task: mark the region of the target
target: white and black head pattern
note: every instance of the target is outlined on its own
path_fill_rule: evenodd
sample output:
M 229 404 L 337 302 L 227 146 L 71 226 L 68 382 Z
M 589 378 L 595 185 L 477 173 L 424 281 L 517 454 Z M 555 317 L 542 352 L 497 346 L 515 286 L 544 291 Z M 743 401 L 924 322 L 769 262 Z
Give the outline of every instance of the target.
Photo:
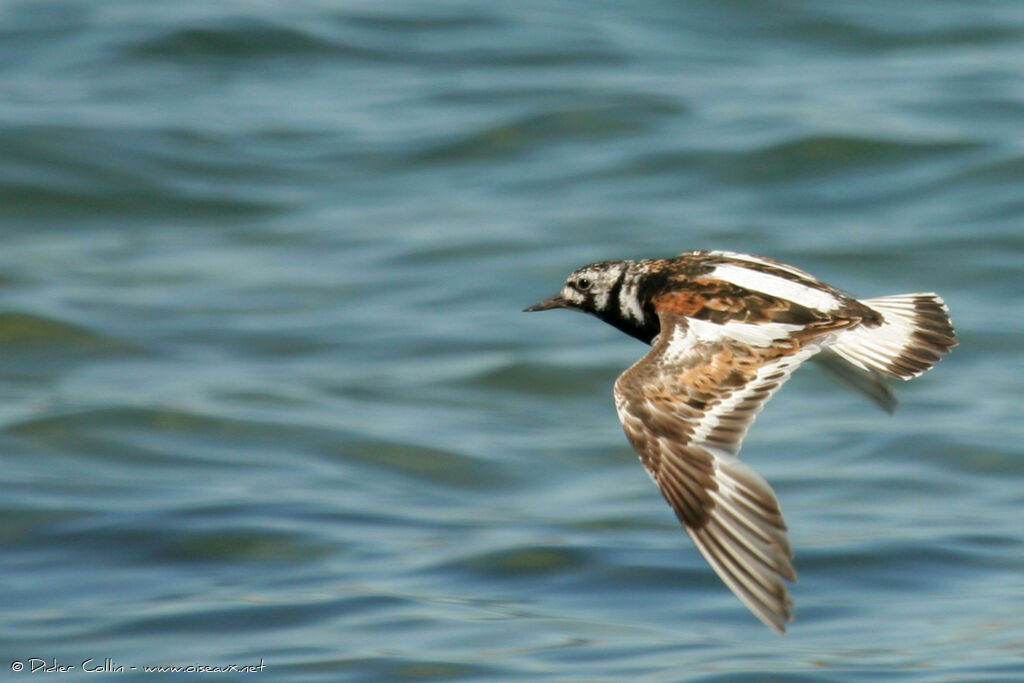
M 924 293 L 857 300 L 793 267 L 768 258 L 731 252 L 697 251 L 671 259 L 600 262 L 573 271 L 560 293 L 525 310 L 568 308 L 591 313 L 631 335 L 652 344 L 652 350 L 619 377 L 614 390 L 617 411 L 628 438 L 648 472 L 709 564 L 748 608 L 767 625 L 781 633 L 792 616 L 791 601 L 785 582 L 795 580 L 785 522 L 771 485 L 737 457 L 743 438 L 759 411 L 801 363 L 824 350 L 843 378 L 884 407 L 892 407 L 881 375 L 909 379 L 927 370 L 957 343 L 946 307 L 936 294 Z
M 653 310 L 645 311 L 640 296 L 640 285 L 646 275 L 644 267 L 645 261 L 620 261 L 599 262 L 582 267 L 570 274 L 560 292 L 554 296 L 524 310 L 527 311 L 547 310 L 553 308 L 570 308 L 594 315 L 632 336 L 648 342 L 657 334 L 658 328 Z

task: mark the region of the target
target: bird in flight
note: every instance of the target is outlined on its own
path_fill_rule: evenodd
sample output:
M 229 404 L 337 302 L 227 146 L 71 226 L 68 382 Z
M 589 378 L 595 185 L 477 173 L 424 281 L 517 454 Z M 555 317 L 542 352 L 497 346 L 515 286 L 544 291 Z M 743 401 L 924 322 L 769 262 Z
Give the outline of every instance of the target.
M 928 370 L 957 343 L 945 303 L 935 293 L 915 293 L 858 300 L 797 268 L 769 258 L 726 251 L 690 251 L 673 258 L 605 261 L 587 265 L 571 273 L 559 293 L 524 310 L 533 311 L 565 308 L 589 313 L 651 346 L 647 354 L 619 376 L 614 387 L 615 405 L 627 437 L 646 469 L 710 566 L 757 618 L 781 634 L 792 619 L 792 602 L 785 580 L 796 581 L 787 529 L 776 496 L 767 481 L 738 458 L 741 443 L 757 414 L 800 364 L 814 356 L 839 378 L 891 412 L 896 402 L 883 376 L 909 380 Z

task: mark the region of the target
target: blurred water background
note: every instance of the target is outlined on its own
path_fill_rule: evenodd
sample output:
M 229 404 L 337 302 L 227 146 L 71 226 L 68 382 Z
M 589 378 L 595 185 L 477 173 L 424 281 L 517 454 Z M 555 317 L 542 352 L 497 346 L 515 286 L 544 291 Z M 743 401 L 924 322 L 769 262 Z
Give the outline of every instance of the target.
M 221 674 L 221 680 L 334 681 L 448 680 L 729 681 L 1021 680 L 1024 675 L 1024 362 L 1024 4 L 1007 2 L 608 1 L 260 1 L 4 0 L 0 5 L 0 661 L 5 681 L 32 658 L 74 667 L 59 680 L 98 680 L 81 665 L 126 667 L 110 680 L 148 680 L 141 667 L 265 665 L 262 674 Z M 796 552 L 796 622 L 782 639 L 754 620 L 701 560 L 626 444 L 612 406 L 611 382 L 646 349 L 602 322 L 565 312 L 525 315 L 519 309 L 555 291 L 568 271 L 592 260 L 670 255 L 697 247 L 749 251 L 783 259 L 862 296 L 935 289 L 948 300 L 962 345 L 932 373 L 899 388 L 902 406 L 891 418 L 808 366 L 774 400 L 752 431 L 743 454 L 778 490 Z

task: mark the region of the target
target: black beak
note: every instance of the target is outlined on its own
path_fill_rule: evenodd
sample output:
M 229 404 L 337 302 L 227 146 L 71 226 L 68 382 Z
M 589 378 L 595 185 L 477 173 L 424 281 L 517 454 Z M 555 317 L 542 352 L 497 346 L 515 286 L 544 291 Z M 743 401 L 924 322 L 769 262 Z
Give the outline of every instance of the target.
M 568 301 L 561 296 L 561 294 L 557 294 L 538 303 L 523 309 L 526 312 L 530 312 L 548 310 L 556 308 L 564 308 L 568 307 Z

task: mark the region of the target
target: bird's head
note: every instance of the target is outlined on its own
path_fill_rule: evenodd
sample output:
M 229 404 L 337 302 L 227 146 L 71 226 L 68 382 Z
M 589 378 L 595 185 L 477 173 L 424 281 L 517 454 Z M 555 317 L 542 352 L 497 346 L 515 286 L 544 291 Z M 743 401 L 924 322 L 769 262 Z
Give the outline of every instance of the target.
M 640 292 L 644 261 L 604 261 L 585 266 L 576 270 L 569 275 L 559 293 L 523 310 L 530 312 L 562 308 L 581 311 L 593 315 L 636 338 L 649 344 L 658 331 L 658 319 L 652 312 L 646 311 Z
M 579 268 L 571 273 L 559 293 L 523 310 L 530 312 L 562 308 L 577 310 L 603 317 L 611 308 L 618 306 L 616 293 L 621 287 L 624 274 L 626 270 L 626 261 L 604 261 Z

